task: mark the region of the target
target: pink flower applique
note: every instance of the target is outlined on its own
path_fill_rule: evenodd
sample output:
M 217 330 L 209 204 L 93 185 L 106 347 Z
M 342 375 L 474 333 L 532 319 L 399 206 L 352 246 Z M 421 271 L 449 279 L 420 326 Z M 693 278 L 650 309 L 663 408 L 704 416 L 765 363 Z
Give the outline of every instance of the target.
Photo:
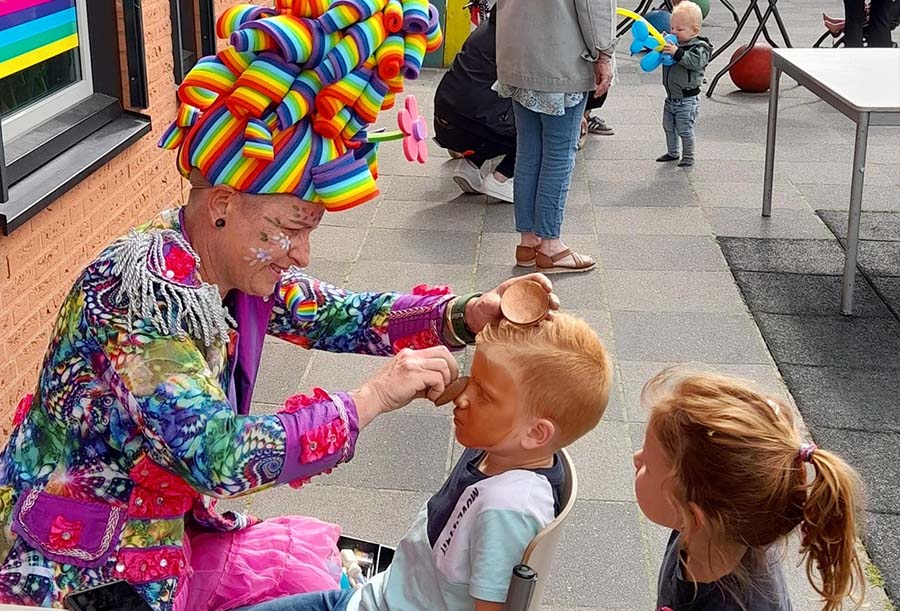
M 15 411 L 13 422 L 14 427 L 18 426 L 23 422 L 31 407 L 33 400 L 33 394 L 26 394 L 20 401 Z
M 443 285 L 439 285 L 431 286 L 427 284 L 421 284 L 414 287 L 411 292 L 412 295 L 421 296 L 442 296 L 451 294 L 452 290 L 449 286 Z
M 128 516 L 135 518 L 149 518 L 170 517 L 182 515 L 192 507 L 197 492 L 182 479 L 159 466 L 146 457 L 137 462 L 129 473 L 136 484 L 129 499 Z
M 168 547 L 148 550 L 130 549 L 120 550 L 116 558 L 115 573 L 115 578 L 123 578 L 132 583 L 145 583 L 170 578 L 181 574 L 186 564 L 182 548 Z
M 418 333 L 400 338 L 393 342 L 394 351 L 398 352 L 404 348 L 408 348 L 418 350 L 441 345 L 440 339 L 434 331 L 427 329 Z
M 59 550 L 68 550 L 77 546 L 80 540 L 83 530 L 83 523 L 78 520 L 69 521 L 63 515 L 57 515 L 54 519 L 51 524 L 49 535 L 49 541 L 52 546 Z
M 301 435 L 301 463 L 305 464 L 315 462 L 342 450 L 347 440 L 348 433 L 346 424 L 340 419 L 335 419 L 328 423 L 318 427 Z
M 192 255 L 179 246 L 170 244 L 166 245 L 164 257 L 165 263 L 165 269 L 164 274 L 166 278 L 180 284 L 193 284 L 193 277 L 196 267 L 196 261 Z
M 327 392 L 320 388 L 315 388 L 312 395 L 299 394 L 291 396 L 285 402 L 285 406 L 281 413 L 292 413 L 324 401 L 332 400 Z

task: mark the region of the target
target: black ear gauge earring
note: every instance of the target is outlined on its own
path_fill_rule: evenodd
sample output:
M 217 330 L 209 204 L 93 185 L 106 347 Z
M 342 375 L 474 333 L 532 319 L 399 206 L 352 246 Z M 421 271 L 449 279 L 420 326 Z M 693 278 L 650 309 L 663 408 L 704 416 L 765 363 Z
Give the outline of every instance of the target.
M 215 226 L 220 229 L 224 227 L 226 223 L 224 218 L 217 218 L 215 222 Z

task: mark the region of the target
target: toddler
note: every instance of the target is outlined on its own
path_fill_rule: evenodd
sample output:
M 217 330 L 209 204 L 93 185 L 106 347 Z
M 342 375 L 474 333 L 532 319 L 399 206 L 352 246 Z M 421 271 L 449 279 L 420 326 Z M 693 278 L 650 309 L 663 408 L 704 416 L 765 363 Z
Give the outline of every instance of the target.
M 651 411 L 642 450 L 635 454 L 635 491 L 640 508 L 651 521 L 672 529 L 658 580 L 658 611 L 790 611 L 791 607 L 780 566 L 778 545 L 800 527 L 800 545 L 809 578 L 824 601 L 823 611 L 838 611 L 843 600 L 857 591 L 861 600 L 864 578 L 855 545 L 859 487 L 856 474 L 840 457 L 802 441 L 794 425 L 792 410 L 767 397 L 745 382 L 709 374 L 667 369 L 648 381 L 641 400 Z
M 457 441 L 467 448 L 440 490 L 421 508 L 410 529 L 400 542 L 390 568 L 359 589 L 303 594 L 254 606 L 251 611 L 381 611 L 419 609 L 503 611 L 513 567 L 520 562 L 527 544 L 557 515 L 564 470 L 556 453 L 595 427 L 606 408 L 612 382 L 610 360 L 600 339 L 587 323 L 562 313 L 556 315 L 532 327 L 520 327 L 504 322 L 486 327 L 478 337 L 468 385 L 454 403 L 453 417 Z
M 670 22 L 672 33 L 677 37 L 677 44 L 667 43 L 662 51 L 674 58 L 674 64 L 662 67 L 663 81 L 667 96 L 664 106 L 663 125 L 666 135 L 667 153 L 656 159 L 659 163 L 679 160 L 679 137 L 681 141 L 681 160 L 678 167 L 691 167 L 694 163 L 694 126 L 699 113 L 700 99 L 700 86 L 703 80 L 705 68 L 709 62 L 712 49 L 709 39 L 699 36 L 703 13 L 698 5 L 688 0 L 683 0 L 674 6 Z

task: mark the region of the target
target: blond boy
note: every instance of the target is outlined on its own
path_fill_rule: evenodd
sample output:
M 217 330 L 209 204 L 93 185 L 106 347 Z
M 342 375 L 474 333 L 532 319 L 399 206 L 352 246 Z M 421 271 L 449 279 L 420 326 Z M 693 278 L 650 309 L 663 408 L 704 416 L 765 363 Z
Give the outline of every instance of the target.
M 358 591 L 339 591 L 302 595 L 252 607 L 254 611 L 373 611 L 474 609 L 478 611 L 503 611 L 512 569 L 520 560 L 527 545 L 557 514 L 563 471 L 557 452 L 597 426 L 606 407 L 611 387 L 611 362 L 601 341 L 585 322 L 561 313 L 532 327 L 520 328 L 506 322 L 488 327 L 479 334 L 468 386 L 454 402 L 453 417 L 458 442 L 467 448 L 440 490 L 421 508 L 412 526 L 400 542 L 392 566 Z M 390 519 L 388 507 L 384 518 Z

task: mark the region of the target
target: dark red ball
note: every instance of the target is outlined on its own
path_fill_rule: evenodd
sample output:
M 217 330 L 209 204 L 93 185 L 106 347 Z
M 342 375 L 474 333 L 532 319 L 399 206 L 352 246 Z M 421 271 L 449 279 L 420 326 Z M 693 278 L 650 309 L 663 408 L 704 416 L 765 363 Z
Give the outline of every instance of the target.
M 763 43 L 757 43 L 743 58 L 730 68 L 729 75 L 736 86 L 743 91 L 753 93 L 761 93 L 769 90 L 771 73 L 772 51 L 770 45 Z M 742 45 L 732 56 L 732 60 L 745 49 L 747 45 Z

